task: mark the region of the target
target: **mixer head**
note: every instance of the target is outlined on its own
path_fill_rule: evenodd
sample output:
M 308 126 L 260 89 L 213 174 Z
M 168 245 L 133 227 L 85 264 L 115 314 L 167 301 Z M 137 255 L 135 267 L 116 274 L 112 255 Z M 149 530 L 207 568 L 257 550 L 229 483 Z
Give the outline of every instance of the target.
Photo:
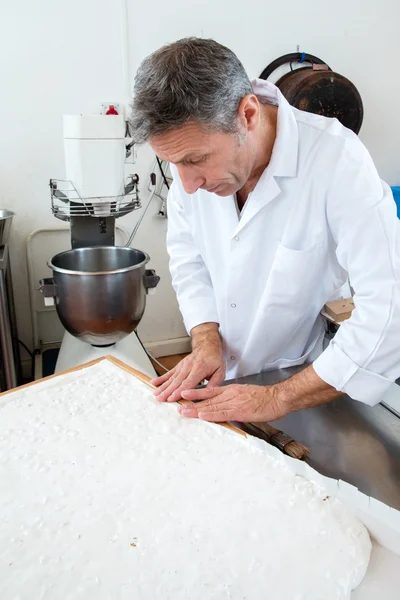
M 57 218 L 71 223 L 71 240 L 73 248 L 87 246 L 114 245 L 115 219 L 127 214 L 140 207 L 139 190 L 138 186 L 139 180 L 138 175 L 130 175 L 125 179 L 125 163 L 130 140 L 126 138 L 126 125 L 123 117 L 119 115 L 64 115 L 64 142 L 66 173 L 66 180 L 50 179 L 52 213 Z

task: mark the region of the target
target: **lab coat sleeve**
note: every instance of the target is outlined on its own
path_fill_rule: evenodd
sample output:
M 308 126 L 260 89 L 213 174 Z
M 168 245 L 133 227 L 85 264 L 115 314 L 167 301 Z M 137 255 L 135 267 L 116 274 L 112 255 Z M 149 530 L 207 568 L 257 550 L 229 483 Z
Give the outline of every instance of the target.
M 188 198 L 184 198 L 179 183 L 174 180 L 168 196 L 168 221 L 167 248 L 170 258 L 170 269 L 173 285 L 188 334 L 197 325 L 207 322 L 219 322 L 214 293 L 210 275 L 192 235 L 189 220 L 185 210 L 184 201 L 188 202 Z
M 400 222 L 397 218 L 395 205 L 390 188 L 380 180 L 372 161 L 365 151 L 362 162 L 358 159 L 350 160 L 336 176 L 328 191 L 327 200 L 327 218 L 331 232 L 337 245 L 336 254 L 340 265 L 348 272 L 351 285 L 355 292 L 354 298 L 355 308 L 350 319 L 341 325 L 338 332 L 327 348 L 313 364 L 316 373 L 331 386 L 355 399 L 373 406 L 381 400 L 396 378 L 400 376 Z

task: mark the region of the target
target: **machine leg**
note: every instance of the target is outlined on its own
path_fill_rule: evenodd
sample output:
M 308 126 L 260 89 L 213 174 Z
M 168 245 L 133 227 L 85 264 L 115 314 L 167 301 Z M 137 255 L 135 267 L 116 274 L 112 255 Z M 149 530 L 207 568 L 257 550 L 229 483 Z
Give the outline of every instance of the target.
M 18 338 L 18 334 L 14 298 L 11 272 L 10 259 L 8 258 L 6 270 L 6 285 L 8 305 L 10 318 L 12 339 L 14 354 L 14 359 L 17 381 L 17 385 L 22 384 L 22 372 L 20 350 Z
M 17 386 L 17 381 L 14 358 L 14 354 L 9 316 L 6 286 L 5 270 L 1 269 L 0 272 L 0 341 L 4 366 L 6 385 L 7 389 L 11 389 Z

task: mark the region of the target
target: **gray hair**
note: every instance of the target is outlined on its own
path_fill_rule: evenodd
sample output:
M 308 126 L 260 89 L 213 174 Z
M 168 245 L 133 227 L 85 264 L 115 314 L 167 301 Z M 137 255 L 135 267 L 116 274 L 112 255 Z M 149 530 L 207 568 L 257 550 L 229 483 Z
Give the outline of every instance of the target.
M 238 105 L 244 96 L 254 93 L 250 81 L 241 62 L 231 50 L 213 40 L 192 37 L 183 39 L 163 47 L 153 53 L 142 62 L 135 77 L 132 111 L 129 121 L 131 135 L 135 143 L 143 143 L 149 139 L 190 122 L 196 121 L 207 129 L 234 134 L 238 134 L 237 117 Z

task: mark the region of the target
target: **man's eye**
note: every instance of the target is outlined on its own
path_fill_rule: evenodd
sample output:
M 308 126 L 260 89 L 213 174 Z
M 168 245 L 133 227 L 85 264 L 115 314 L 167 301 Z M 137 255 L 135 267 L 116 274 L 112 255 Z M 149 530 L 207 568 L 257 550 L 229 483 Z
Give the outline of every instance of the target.
M 194 165 L 195 165 L 199 164 L 205 160 L 205 158 L 204 156 L 198 159 L 193 159 L 189 161 L 189 164 Z

